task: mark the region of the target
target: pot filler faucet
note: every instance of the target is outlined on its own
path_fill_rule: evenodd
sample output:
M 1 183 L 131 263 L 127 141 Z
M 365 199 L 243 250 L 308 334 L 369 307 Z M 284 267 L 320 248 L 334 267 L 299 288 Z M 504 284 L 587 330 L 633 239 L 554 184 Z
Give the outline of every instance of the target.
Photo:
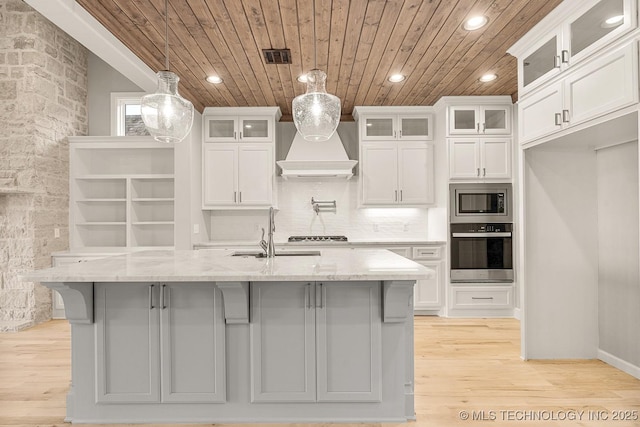
M 275 257 L 275 246 L 273 240 L 273 232 L 275 231 L 274 208 L 270 206 L 269 213 L 269 219 L 268 230 L 269 228 L 268 237 L 268 241 L 264 241 L 264 237 L 265 231 L 262 227 L 262 237 L 260 243 L 261 248 L 265 251 L 265 255 L 267 258 L 271 258 Z

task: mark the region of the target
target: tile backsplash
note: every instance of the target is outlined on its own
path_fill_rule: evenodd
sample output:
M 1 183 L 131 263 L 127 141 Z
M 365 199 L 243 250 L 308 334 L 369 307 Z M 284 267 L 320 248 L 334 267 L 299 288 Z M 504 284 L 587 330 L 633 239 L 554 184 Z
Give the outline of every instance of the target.
M 358 177 L 354 176 L 351 180 L 285 180 L 278 178 L 276 184 L 278 195 L 278 210 L 275 217 L 276 226 L 275 241 L 285 241 L 290 235 L 345 235 L 351 240 L 415 239 L 420 240 L 427 240 L 427 225 L 428 210 L 424 208 L 358 208 L 357 196 L 358 192 Z M 264 211 L 211 211 L 210 241 L 260 240 L 262 226 L 267 229 L 268 213 Z M 311 197 L 319 201 L 336 201 L 336 210 L 315 212 L 311 203 Z

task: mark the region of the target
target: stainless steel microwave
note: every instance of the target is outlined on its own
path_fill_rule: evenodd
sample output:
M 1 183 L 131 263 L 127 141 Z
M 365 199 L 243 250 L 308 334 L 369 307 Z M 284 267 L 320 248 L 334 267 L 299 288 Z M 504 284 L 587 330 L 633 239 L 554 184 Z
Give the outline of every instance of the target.
M 491 222 L 500 223 L 508 223 L 513 221 L 512 208 L 512 185 L 508 183 L 470 183 L 466 184 L 450 184 L 450 223 L 487 223 Z

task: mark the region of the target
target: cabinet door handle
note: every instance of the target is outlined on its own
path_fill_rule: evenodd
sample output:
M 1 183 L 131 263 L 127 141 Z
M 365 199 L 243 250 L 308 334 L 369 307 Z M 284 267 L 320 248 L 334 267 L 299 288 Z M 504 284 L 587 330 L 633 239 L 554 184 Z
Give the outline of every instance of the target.
M 561 61 L 560 56 L 554 56 L 554 68 L 560 68 L 561 64 Z
M 555 125 L 560 126 L 562 124 L 561 121 L 562 120 L 561 113 L 555 113 Z
M 242 194 L 240 190 L 239 195 L 239 203 L 242 203 Z
M 482 132 L 485 133 L 486 131 L 486 123 L 483 123 L 482 126 Z
M 491 297 L 473 297 L 470 299 L 475 300 L 492 300 L 495 298 Z
M 238 202 L 237 201 L 237 193 L 238 192 L 234 191 L 234 203 Z
M 233 138 L 234 140 L 238 138 L 235 136 L 237 136 L 237 132 L 235 130 L 234 132 L 234 137 Z
M 486 176 L 486 168 L 485 167 L 481 168 L 483 169 L 483 177 Z
M 243 139 L 243 133 L 241 132 L 239 133 L 240 137 L 239 139 Z
M 569 62 L 569 54 L 568 50 L 563 50 L 561 51 L 562 59 L 562 63 L 564 63 L 568 64 Z
M 480 168 L 477 168 L 477 175 L 479 178 L 480 174 Z
M 566 109 L 562 111 L 562 120 L 564 123 L 568 123 L 570 120 L 569 114 L 569 110 L 567 109 Z
M 403 197 L 403 190 L 400 190 L 400 200 L 402 203 Z
M 399 130 L 399 137 L 401 140 L 402 136 L 402 130 Z
M 319 284 L 320 294 L 320 303 L 319 308 L 324 308 L 323 293 L 323 284 L 321 283 Z
M 165 292 L 166 284 L 162 284 L 161 286 L 160 301 L 160 308 L 162 309 L 166 309 L 165 298 Z
M 311 285 L 309 282 L 306 286 L 306 307 L 310 309 L 311 307 Z
M 477 123 L 477 126 L 476 126 L 478 134 L 480 131 L 480 123 Z
M 397 139 L 397 132 L 395 130 L 393 131 L 394 139 Z
M 399 191 L 395 190 L 395 196 L 394 201 L 396 201 L 397 203 L 398 199 L 398 192 Z
M 155 308 L 153 304 L 153 291 L 154 285 L 152 284 L 148 286 L 149 296 L 149 308 L 150 310 Z

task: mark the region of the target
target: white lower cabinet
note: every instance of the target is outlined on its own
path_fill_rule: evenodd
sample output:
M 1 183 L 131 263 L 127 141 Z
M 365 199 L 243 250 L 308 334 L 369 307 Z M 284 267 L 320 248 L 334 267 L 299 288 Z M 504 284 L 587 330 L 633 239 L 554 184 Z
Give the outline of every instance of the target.
M 414 310 L 437 310 L 441 309 L 443 302 L 443 295 L 442 284 L 444 283 L 443 278 L 443 274 L 444 270 L 442 261 L 415 261 L 427 267 L 433 269 L 435 273 L 431 279 L 417 280 L 414 290 Z
M 100 403 L 133 403 L 152 402 L 213 403 L 225 401 L 225 331 L 221 293 L 212 283 L 95 283 L 96 358 L 97 362 L 96 400 Z
M 502 316 L 509 317 L 513 316 L 514 296 L 514 285 L 510 283 L 508 284 L 452 284 L 450 287 L 450 314 L 456 316 L 489 316 L 498 317 Z
M 380 402 L 382 398 L 381 341 L 381 302 L 379 282 L 296 282 L 276 283 L 251 283 L 251 402 Z

